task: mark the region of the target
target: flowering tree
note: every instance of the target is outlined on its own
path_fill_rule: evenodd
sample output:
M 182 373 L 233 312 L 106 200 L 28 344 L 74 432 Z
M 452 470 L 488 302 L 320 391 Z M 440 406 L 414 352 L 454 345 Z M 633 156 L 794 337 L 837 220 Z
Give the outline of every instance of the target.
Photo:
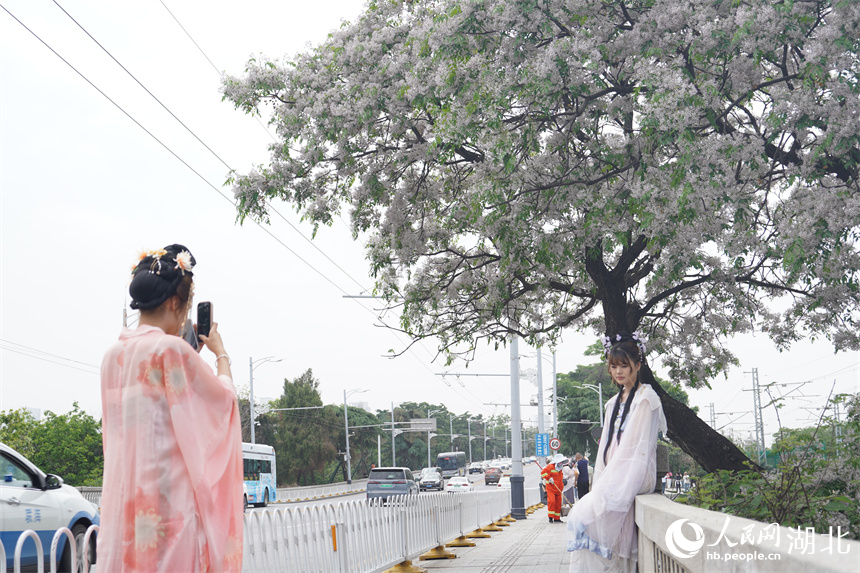
M 534 344 L 550 344 L 564 328 L 644 332 L 673 378 L 699 387 L 737 361 L 722 343 L 734 333 L 762 331 L 781 348 L 804 336 L 827 336 L 837 349 L 858 348 L 860 188 L 858 184 L 860 100 L 860 3 L 844 0 L 686 0 L 371 0 L 360 19 L 331 34 L 323 44 L 286 62 L 250 60 L 244 78 L 226 77 L 223 96 L 250 114 L 268 104 L 281 141 L 271 146 L 271 163 L 232 179 L 240 217 L 267 219 L 267 200 L 284 199 L 317 225 L 328 224 L 344 205 L 350 206 L 354 234 L 368 237 L 367 250 L 379 292 L 401 311 L 401 328 L 416 339 L 435 337 L 448 355 L 471 352 L 481 339 L 499 343 L 514 333 Z M 739 468 L 746 457 L 684 407 L 669 399 L 655 382 L 669 420 L 670 436 L 706 469 Z

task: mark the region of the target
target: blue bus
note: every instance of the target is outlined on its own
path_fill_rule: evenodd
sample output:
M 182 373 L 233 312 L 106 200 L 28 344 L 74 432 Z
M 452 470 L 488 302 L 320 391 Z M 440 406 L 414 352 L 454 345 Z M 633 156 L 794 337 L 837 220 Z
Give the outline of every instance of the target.
M 274 448 L 268 445 L 260 444 L 242 443 L 243 452 L 244 482 L 246 492 L 244 502 L 245 506 L 252 505 L 259 507 L 265 507 L 268 503 L 277 501 L 276 470 L 276 464 Z
M 444 479 L 457 476 L 462 477 L 466 475 L 466 458 L 464 452 L 448 452 L 438 454 L 436 466 L 440 469 L 441 474 Z

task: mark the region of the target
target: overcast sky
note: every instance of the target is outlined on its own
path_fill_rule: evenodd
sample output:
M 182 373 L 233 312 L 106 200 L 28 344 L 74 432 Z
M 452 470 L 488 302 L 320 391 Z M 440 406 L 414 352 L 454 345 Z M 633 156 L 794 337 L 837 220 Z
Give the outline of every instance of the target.
M 376 409 L 403 401 L 443 403 L 452 411 L 488 415 L 510 411 L 489 403 L 510 403 L 509 379 L 501 377 L 438 377 L 445 368 L 428 341 L 394 360 L 383 357 L 390 349 L 403 349 L 407 339 L 381 327 L 372 300 L 343 298 L 372 288 L 361 242 L 354 242 L 344 221 L 322 230 L 310 245 L 310 229 L 284 204 L 265 231 L 253 223 L 237 224 L 229 187 L 223 186 L 230 168 L 241 172 L 268 160 L 269 131 L 260 123 L 221 101 L 219 71 L 240 75 L 250 56 L 288 57 L 324 40 L 329 31 L 356 17 L 363 4 L 357 0 L 204 1 L 152 0 L 112 2 L 58 1 L 60 5 L 202 141 L 211 152 L 132 79 L 54 2 L 47 0 L 1 0 L 2 5 L 87 78 L 81 76 L 4 11 L 0 11 L 0 362 L 0 410 L 28 407 L 64 413 L 77 401 L 92 416 L 101 416 L 98 368 L 104 351 L 118 336 L 126 307 L 129 272 L 138 252 L 176 242 L 187 245 L 196 257 L 196 301 L 210 300 L 233 364 L 234 381 L 241 390 L 249 385 L 249 359 L 272 357 L 280 362 L 261 362 L 253 373 L 257 397 L 277 397 L 284 378 L 293 378 L 312 367 L 326 403 L 341 403 L 344 390 L 368 390 L 349 399 Z M 781 382 L 772 392 L 791 396 L 780 414 L 784 426 L 808 425 L 835 384 L 835 393 L 860 390 L 860 352 L 835 354 L 826 342 L 796 344 L 791 352 L 779 354 L 765 337 L 744 336 L 731 342 L 743 365 L 713 383 L 713 390 L 690 390 L 691 400 L 707 422 L 713 402 L 718 427 L 729 424 L 745 438 L 753 431 L 751 369 L 758 368 L 760 383 Z M 565 373 L 586 362 L 583 351 L 595 338 L 594 333 L 566 332 L 557 351 L 557 371 Z M 468 370 L 460 363 L 447 370 L 484 374 L 509 373 L 509 352 L 482 348 Z M 536 368 L 534 350 L 520 343 L 523 368 Z M 767 436 L 778 429 L 774 407 L 763 411 Z M 544 384 L 551 386 L 550 352 L 545 350 Z M 522 382 L 522 402 L 537 392 L 533 385 Z M 536 408 L 525 408 L 523 418 L 536 420 Z M 381 317 L 396 325 L 395 315 Z

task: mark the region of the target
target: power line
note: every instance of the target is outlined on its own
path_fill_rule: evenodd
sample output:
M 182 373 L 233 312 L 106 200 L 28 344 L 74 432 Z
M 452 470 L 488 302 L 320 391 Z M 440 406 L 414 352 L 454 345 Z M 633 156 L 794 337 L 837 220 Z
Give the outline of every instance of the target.
M 168 146 L 139 122 L 127 111 L 91 81 L 87 77 L 5 7 L 0 5 L 2 9 L 92 87 L 104 97 L 193 173 L 235 208 L 236 204 Z M 55 0 L 55 4 L 71 19 L 152 97 L 158 102 L 205 147 L 229 169 L 229 166 L 165 106 L 88 32 L 69 14 Z M 349 294 L 331 279 L 298 254 L 258 221 L 251 219 L 255 224 L 279 244 L 338 290 L 345 294 Z M 303 237 L 360 287 L 365 288 L 335 263 L 316 246 L 299 232 Z M 361 307 L 371 314 L 396 336 L 398 335 L 376 314 L 370 309 L 356 301 Z M 426 369 L 433 371 L 409 347 L 409 351 Z M 459 396 L 481 408 L 480 404 L 469 399 L 455 390 Z M 278 215 L 286 221 L 285 217 L 275 210 Z M 287 221 L 289 225 L 298 232 L 292 224 Z
M 204 57 L 210 64 L 219 76 L 219 77 L 224 78 L 224 73 L 218 69 L 212 61 L 186 29 L 164 3 L 163 0 L 160 0 L 161 3 L 174 20 Z M 256 121 L 260 125 L 273 141 L 277 142 L 276 138 L 261 121 L 259 117 L 255 117 Z
M 160 0 L 161 4 L 183 31 L 186 35 L 197 48 L 203 56 L 210 64 L 219 76 L 223 77 L 224 74 L 220 71 L 188 32 L 185 28 L 179 21 L 162 0 Z
M 45 357 L 39 356 L 17 349 L 2 345 L 0 345 L 0 349 L 6 350 L 32 358 L 36 359 L 73 369 L 96 375 L 100 373 L 96 366 L 96 371 L 86 369 L 56 361 Z M 62 357 L 56 357 L 62 360 L 70 360 Z
M 132 73 L 79 22 L 66 10 L 61 6 L 57 0 L 53 0 L 56 6 L 61 10 L 94 42 L 151 97 L 190 134 L 230 171 L 234 171 L 232 167 L 209 146 L 156 96 Z M 361 284 L 309 239 L 283 215 L 267 201 L 268 208 L 273 211 L 308 243 L 361 288 L 365 288 Z
M 139 122 L 69 62 L 64 58 L 31 29 L 15 16 L 4 6 L 0 5 L 2 9 L 53 53 L 90 85 L 132 121 L 199 178 L 235 208 L 236 204 L 191 166 L 169 147 Z M 260 223 L 252 219 L 256 225 L 302 262 L 344 294 L 349 294 L 332 280 L 293 250 Z M 372 314 L 371 310 L 361 306 Z

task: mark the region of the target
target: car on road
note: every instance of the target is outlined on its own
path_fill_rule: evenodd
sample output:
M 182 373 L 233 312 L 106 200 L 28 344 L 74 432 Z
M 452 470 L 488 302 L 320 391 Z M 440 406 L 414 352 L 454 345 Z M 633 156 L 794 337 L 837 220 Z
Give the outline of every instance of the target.
M 502 476 L 502 472 L 500 468 L 496 467 L 490 467 L 485 471 L 484 478 L 485 484 L 497 484 Z
M 386 467 L 384 468 L 372 468 L 368 478 L 366 491 L 368 500 L 380 498 L 384 501 L 393 496 L 418 494 L 419 490 L 419 485 L 410 469 L 405 467 Z
M 424 474 L 420 481 L 420 491 L 427 491 L 433 490 L 437 491 L 443 491 L 444 487 L 444 481 L 441 474 L 436 471 L 429 471 Z
M 507 489 L 511 489 L 511 478 L 508 476 L 502 476 L 500 480 L 498 482 L 497 487 Z
M 479 462 L 473 462 L 469 465 L 468 472 L 469 474 L 476 473 L 483 473 L 483 467 L 481 463 Z
M 467 492 L 472 491 L 472 485 L 467 477 L 451 477 L 445 485 L 445 491 L 453 493 L 456 492 Z
M 61 477 L 51 474 L 46 474 L 18 452 L 0 442 L 0 473 L 4 477 L 0 484 L 0 538 L 5 549 L 6 560 L 4 567 L 12 571 L 16 544 L 23 531 L 34 530 L 41 540 L 44 563 L 49 570 L 50 549 L 55 531 L 63 527 L 70 529 L 76 542 L 77 571 L 83 570 L 83 548 L 85 534 L 89 526 L 101 524 L 98 509 L 93 503 L 86 500 L 76 488 L 66 485 Z M 60 571 L 70 571 L 72 567 L 70 545 L 66 536 L 62 536 L 57 549 Z M 33 539 L 22 544 L 21 565 L 28 568 L 37 565 L 38 557 Z M 89 561 L 94 564 L 96 557 L 96 534 L 92 533 L 89 540 Z

